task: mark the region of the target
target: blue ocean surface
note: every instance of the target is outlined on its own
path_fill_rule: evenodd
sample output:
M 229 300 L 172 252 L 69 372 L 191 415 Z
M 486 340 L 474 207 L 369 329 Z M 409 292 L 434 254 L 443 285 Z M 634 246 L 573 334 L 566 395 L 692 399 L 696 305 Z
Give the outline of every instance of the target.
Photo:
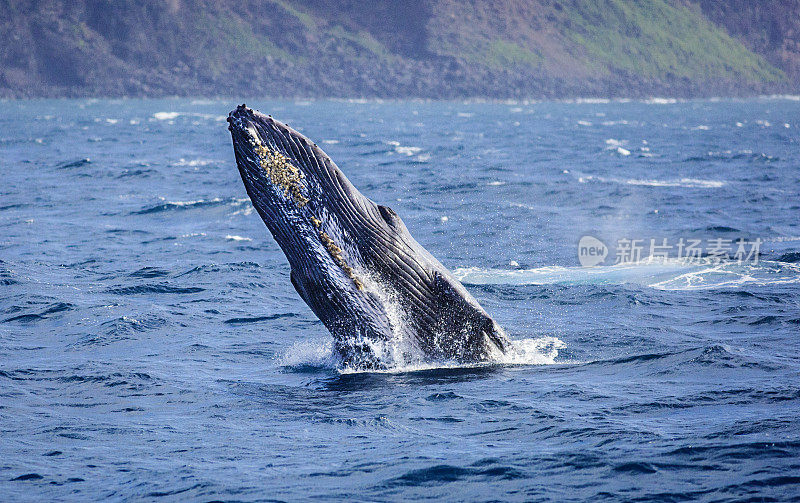
M 398 501 L 429 499 L 456 501 L 800 501 L 800 100 L 788 96 L 745 100 L 676 101 L 672 100 L 515 103 L 291 101 L 247 100 L 247 104 L 288 123 L 318 143 L 365 195 L 396 210 L 416 239 L 452 270 L 516 343 L 514 354 L 495 364 L 462 367 L 448 362 L 369 373 L 343 368 L 332 351 L 332 338 L 292 288 L 286 259 L 253 209 L 237 172 L 225 117 L 238 102 L 207 99 L 0 101 L 0 498 L 4 501 L 294 501 L 303 500 Z M 605 263 L 589 268 L 579 264 L 578 241 L 588 234 L 609 246 Z M 614 265 L 622 243 L 641 239 L 643 260 Z M 678 258 L 677 243 L 700 239 L 704 251 L 692 262 Z M 736 242 L 760 243 L 758 260 L 736 260 Z M 667 258 L 646 261 L 651 241 L 673 247 Z M 712 239 L 731 248 L 727 255 L 711 253 Z

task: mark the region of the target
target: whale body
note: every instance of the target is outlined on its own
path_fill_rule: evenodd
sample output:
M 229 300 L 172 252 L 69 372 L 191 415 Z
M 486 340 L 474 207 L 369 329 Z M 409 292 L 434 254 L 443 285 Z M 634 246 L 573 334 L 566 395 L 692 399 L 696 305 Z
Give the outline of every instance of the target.
M 510 343 L 501 327 L 495 322 L 452 274 L 411 236 L 401 219 L 391 208 L 375 203 L 360 193 L 326 154 L 305 136 L 271 117 L 241 105 L 229 114 L 228 120 L 238 169 L 252 203 L 287 258 L 291 267 L 290 280 L 297 292 L 334 337 L 334 346 L 346 366 L 367 369 L 430 361 L 478 362 L 491 360 L 508 351 Z

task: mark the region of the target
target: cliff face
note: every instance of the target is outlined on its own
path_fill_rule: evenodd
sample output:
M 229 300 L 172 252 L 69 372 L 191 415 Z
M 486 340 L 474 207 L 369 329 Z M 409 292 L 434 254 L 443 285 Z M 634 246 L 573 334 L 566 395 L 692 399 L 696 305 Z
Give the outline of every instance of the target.
M 699 6 L 706 17 L 743 43 L 749 49 L 765 57 L 770 63 L 784 71 L 797 88 L 800 77 L 800 0 L 772 0 L 762 1 L 740 0 L 694 0 Z
M 0 59 L 0 96 L 238 95 L 360 97 L 483 97 L 502 98 L 527 97 L 754 94 L 798 89 L 799 72 L 798 19 L 800 0 L 781 2 L 748 2 L 744 0 L 601 0 L 593 3 L 576 0 L 373 0 L 179 0 L 139 2 L 132 0 L 0 0 Z

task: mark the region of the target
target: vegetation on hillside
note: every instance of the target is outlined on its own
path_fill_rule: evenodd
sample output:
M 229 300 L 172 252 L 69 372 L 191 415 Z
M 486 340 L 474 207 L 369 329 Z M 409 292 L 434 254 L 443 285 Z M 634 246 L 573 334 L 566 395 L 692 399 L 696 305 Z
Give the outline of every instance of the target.
M 420 97 L 557 97 L 581 95 L 648 95 L 747 94 L 789 90 L 798 88 L 799 35 L 792 22 L 772 23 L 770 17 L 787 11 L 749 6 L 749 12 L 764 25 L 767 38 L 742 33 L 743 18 L 734 16 L 730 27 L 722 23 L 721 5 L 739 5 L 745 0 L 599 0 L 595 3 L 576 0 L 376 0 L 368 5 L 354 0 L 171 0 L 141 3 L 135 0 L 0 0 L 0 37 L 8 43 L 0 44 L 0 96 L 123 95 L 222 95 Z

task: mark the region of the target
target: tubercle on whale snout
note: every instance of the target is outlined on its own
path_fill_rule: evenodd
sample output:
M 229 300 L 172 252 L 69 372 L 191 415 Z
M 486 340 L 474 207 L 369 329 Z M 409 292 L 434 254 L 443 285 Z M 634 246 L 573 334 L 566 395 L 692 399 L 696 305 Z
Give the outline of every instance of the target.
M 304 173 L 292 163 L 290 159 L 280 152 L 261 140 L 256 130 L 245 126 L 234 114 L 241 113 L 252 115 L 253 111 L 242 104 L 227 117 L 229 131 L 238 133 L 246 136 L 263 174 L 263 178 L 275 186 L 285 199 L 291 199 L 298 209 L 306 208 L 311 199 L 302 193 L 306 188 L 303 183 Z M 344 258 L 342 249 L 322 228 L 322 220 L 311 213 L 310 208 L 300 213 L 318 230 L 317 237 L 337 265 L 352 281 L 358 291 L 364 290 L 364 284 Z

